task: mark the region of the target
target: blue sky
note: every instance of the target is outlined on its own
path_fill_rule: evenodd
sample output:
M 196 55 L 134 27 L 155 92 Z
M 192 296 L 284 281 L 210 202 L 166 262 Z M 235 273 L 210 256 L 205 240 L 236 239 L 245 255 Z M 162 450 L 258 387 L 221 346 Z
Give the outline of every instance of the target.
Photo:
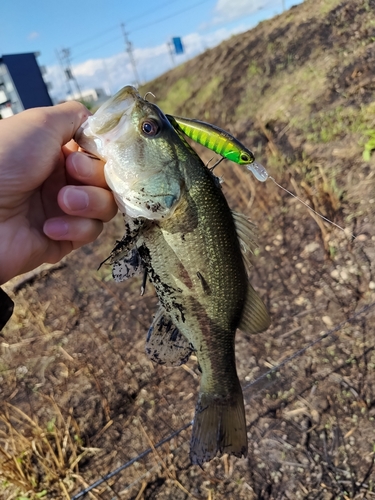
M 122 35 L 120 24 L 125 22 L 125 28 L 132 43 L 140 80 L 144 83 L 173 67 L 166 43 L 174 36 L 181 36 L 187 53 L 174 59 L 177 64 L 219 43 L 233 34 L 252 28 L 260 21 L 280 13 L 284 4 L 287 9 L 303 0 L 234 0 L 141 0 L 60 0 L 10 0 L 2 3 L 2 27 L 0 31 L 0 54 L 41 51 L 38 63 L 47 67 L 46 79 L 53 83 L 51 94 L 57 99 L 64 99 L 67 89 L 65 79 L 55 52 L 64 48 L 70 48 L 72 68 L 81 88 L 103 87 L 108 92 L 114 92 L 125 84 L 135 82 L 128 55 L 124 52 L 124 39 Z

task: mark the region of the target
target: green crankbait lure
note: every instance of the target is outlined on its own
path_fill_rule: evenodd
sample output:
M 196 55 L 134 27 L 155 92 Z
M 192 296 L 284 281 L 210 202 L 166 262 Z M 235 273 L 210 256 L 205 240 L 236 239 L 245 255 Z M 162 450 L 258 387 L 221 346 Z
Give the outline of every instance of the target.
M 239 141 L 229 133 L 214 125 L 198 120 L 166 115 L 171 124 L 177 129 L 181 131 L 196 142 L 212 150 L 227 159 L 241 165 L 246 165 L 247 167 L 259 181 L 263 182 L 267 180 L 268 174 L 266 170 L 263 166 L 255 162 L 254 154 Z

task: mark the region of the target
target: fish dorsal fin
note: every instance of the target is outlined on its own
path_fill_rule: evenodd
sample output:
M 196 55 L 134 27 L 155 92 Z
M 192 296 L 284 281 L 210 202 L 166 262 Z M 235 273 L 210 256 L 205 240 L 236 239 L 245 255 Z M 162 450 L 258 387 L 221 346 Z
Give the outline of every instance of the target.
M 143 272 L 144 268 L 141 258 L 137 249 L 134 248 L 128 252 L 126 256 L 122 256 L 119 260 L 115 260 L 113 264 L 112 271 L 112 276 L 116 282 L 121 282 L 126 280 L 130 278 Z
M 179 366 L 187 361 L 194 349 L 191 343 L 182 335 L 177 327 L 173 323 L 170 317 L 162 306 L 161 306 L 157 312 L 151 325 L 148 331 L 145 350 L 150 359 L 155 362 L 160 364 L 172 366 Z
M 270 324 L 270 318 L 266 308 L 262 300 L 253 288 L 249 282 L 248 285 L 247 293 L 239 328 L 243 331 L 250 334 L 260 333 L 268 328 Z
M 256 226 L 243 215 L 236 212 L 232 211 L 232 214 L 236 229 L 246 270 L 248 274 L 252 266 L 252 256 L 254 252 L 257 247 L 257 231 Z

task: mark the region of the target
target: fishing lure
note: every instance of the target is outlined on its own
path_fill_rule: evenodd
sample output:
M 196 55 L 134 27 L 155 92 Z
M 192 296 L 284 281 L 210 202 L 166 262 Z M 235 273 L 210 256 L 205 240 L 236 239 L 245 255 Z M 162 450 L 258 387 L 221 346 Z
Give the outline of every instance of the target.
M 259 181 L 263 182 L 267 180 L 268 174 L 265 168 L 260 164 L 255 161 L 254 154 L 239 141 L 228 132 L 214 125 L 198 120 L 166 115 L 168 119 L 174 128 L 181 131 L 190 138 L 227 159 L 241 165 L 246 165 L 247 167 Z

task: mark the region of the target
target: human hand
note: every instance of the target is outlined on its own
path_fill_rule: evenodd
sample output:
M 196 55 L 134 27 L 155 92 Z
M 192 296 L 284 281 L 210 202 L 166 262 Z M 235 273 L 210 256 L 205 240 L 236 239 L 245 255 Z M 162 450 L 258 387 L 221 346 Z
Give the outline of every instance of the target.
M 0 285 L 15 276 L 33 269 L 44 262 L 55 263 L 74 249 L 95 240 L 102 230 L 103 222 L 109 221 L 117 212 L 117 207 L 105 181 L 102 162 L 77 151 L 79 146 L 71 140 L 76 131 L 89 115 L 88 110 L 81 104 L 73 101 L 52 107 L 30 109 L 10 118 L 0 120 Z

